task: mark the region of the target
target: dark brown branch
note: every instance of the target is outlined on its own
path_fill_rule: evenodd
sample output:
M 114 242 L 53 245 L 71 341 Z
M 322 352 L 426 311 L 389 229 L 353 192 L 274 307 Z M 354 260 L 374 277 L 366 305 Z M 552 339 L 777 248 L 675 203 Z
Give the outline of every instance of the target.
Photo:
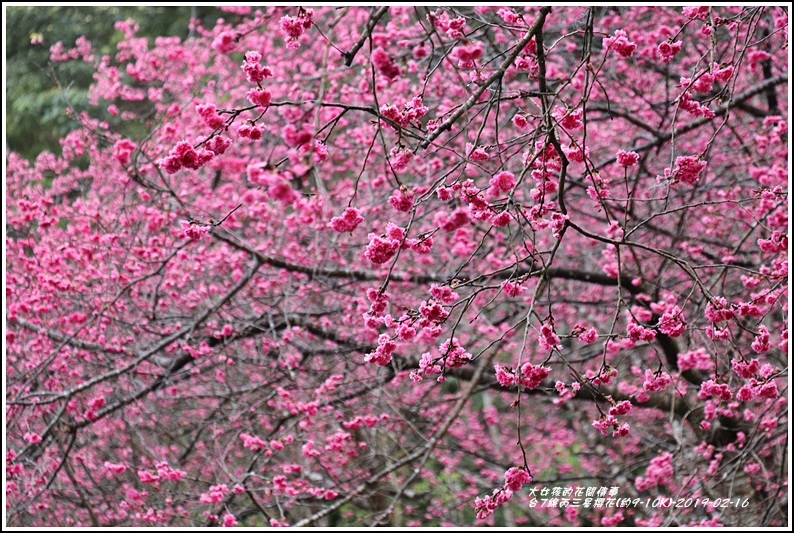
M 628 111 L 617 110 L 607 105 L 596 104 L 587 106 L 588 111 L 596 111 L 604 113 L 611 119 L 615 116 L 619 117 L 648 132 L 658 139 L 665 134 L 664 133 L 651 125 L 647 121 L 642 119 Z M 593 121 L 598 119 L 589 119 Z
M 558 191 L 557 195 L 560 212 L 564 215 L 568 214 L 564 198 L 567 173 L 567 169 L 569 162 L 560 144 L 552 119 L 550 106 L 547 95 L 541 98 L 543 116 L 548 142 L 553 146 L 560 160 L 561 164 L 558 181 Z M 544 47 L 542 26 L 537 29 L 536 35 L 537 39 L 536 45 L 538 70 L 538 82 L 539 92 L 545 95 L 548 91 L 546 76 L 545 51 Z
M 282 100 L 270 103 L 271 107 L 296 106 L 310 104 L 322 107 L 343 109 L 342 111 L 334 120 L 338 119 L 345 113 L 349 111 L 360 111 L 365 112 L 376 117 L 387 124 L 402 135 L 417 139 L 422 139 L 422 137 L 408 128 L 404 128 L 393 120 L 385 116 L 381 113 L 373 106 L 347 104 L 336 102 L 323 102 L 319 100 L 313 100 L 309 99 L 300 101 L 292 100 Z
M 619 286 L 633 294 L 645 292 L 646 288 L 634 284 L 631 276 L 622 275 L 618 278 L 613 278 L 602 273 L 568 268 L 551 267 L 545 269 L 507 268 L 494 272 L 471 277 L 473 281 L 491 278 L 501 280 L 525 276 L 575 280 L 605 286 Z M 272 267 L 307 275 L 310 279 L 321 278 L 339 278 L 360 281 L 381 281 L 384 275 L 374 271 L 350 269 L 341 267 L 325 268 L 297 264 L 264 254 L 239 241 L 229 233 L 224 231 L 214 231 L 213 236 L 239 250 L 247 252 L 255 256 L 263 263 Z M 452 281 L 451 277 L 443 274 L 413 274 L 405 272 L 392 272 L 392 279 L 399 281 L 419 284 L 448 283 Z
M 349 67 L 351 66 L 355 56 L 362 47 L 366 41 L 371 35 L 373 29 L 380 19 L 388 10 L 388 6 L 380 6 L 371 16 L 366 27 L 362 32 L 358 40 L 348 52 L 343 53 L 345 60 L 345 66 Z
M 777 96 L 773 86 L 768 86 L 765 90 L 765 95 L 769 112 L 772 115 L 780 115 L 780 109 Z M 763 76 L 765 80 L 769 80 L 773 78 L 772 65 L 772 59 L 767 59 L 761 62 Z M 764 40 L 769 37 L 769 30 L 764 28 L 763 33 Z M 769 40 L 766 43 L 766 48 L 768 52 L 772 51 L 769 47 Z

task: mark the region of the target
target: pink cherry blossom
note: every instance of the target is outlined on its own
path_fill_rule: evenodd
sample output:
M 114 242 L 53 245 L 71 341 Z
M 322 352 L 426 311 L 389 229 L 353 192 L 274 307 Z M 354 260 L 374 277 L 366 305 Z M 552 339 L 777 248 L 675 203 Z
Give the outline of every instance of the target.
M 606 49 L 613 50 L 621 56 L 625 58 L 632 56 L 637 47 L 638 46 L 629 40 L 627 34 L 624 30 L 616 30 L 613 36 L 603 39 L 603 47 Z
M 789 522 L 783 506 L 757 505 L 761 494 L 785 500 L 789 367 L 789 13 L 779 6 L 478 6 L 418 8 L 408 6 L 203 6 L 181 35 L 164 35 L 132 19 L 109 23 L 92 7 L 92 44 L 75 22 L 73 38 L 40 46 L 49 34 L 19 35 L 21 10 L 8 9 L 10 38 L 50 57 L 67 98 L 44 102 L 35 90 L 14 106 L 9 137 L 5 181 L 6 510 L 10 527 L 322 527 L 581 527 L 585 526 L 784 527 Z M 14 86 L 25 91 L 31 80 L 20 70 Z M 42 11 L 41 27 L 59 26 Z
M 352 232 L 364 219 L 360 212 L 357 208 L 346 208 L 342 215 L 335 217 L 331 219 L 330 226 L 336 231 L 341 233 L 346 232 Z

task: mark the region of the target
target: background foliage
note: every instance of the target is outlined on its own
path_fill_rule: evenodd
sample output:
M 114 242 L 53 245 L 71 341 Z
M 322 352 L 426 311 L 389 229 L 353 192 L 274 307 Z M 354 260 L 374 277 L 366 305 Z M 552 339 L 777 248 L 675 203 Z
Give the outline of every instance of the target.
M 50 61 L 50 46 L 60 41 L 69 49 L 78 37 L 85 36 L 92 44 L 96 54 L 112 54 L 123 35 L 113 27 L 116 21 L 133 17 L 140 25 L 139 35 L 146 37 L 153 43 L 156 36 L 177 36 L 184 39 L 189 35 L 189 22 L 192 16 L 210 25 L 221 15 L 231 20 L 235 16 L 207 6 L 182 7 L 96 6 L 4 6 L 6 54 L 6 140 L 8 148 L 32 160 L 42 151 L 60 152 L 59 139 L 80 125 L 64 112 L 67 104 L 77 112 L 86 111 L 91 115 L 126 130 L 130 129 L 101 109 L 88 106 L 88 89 L 93 80 L 93 66 L 89 63 L 74 61 L 54 63 Z

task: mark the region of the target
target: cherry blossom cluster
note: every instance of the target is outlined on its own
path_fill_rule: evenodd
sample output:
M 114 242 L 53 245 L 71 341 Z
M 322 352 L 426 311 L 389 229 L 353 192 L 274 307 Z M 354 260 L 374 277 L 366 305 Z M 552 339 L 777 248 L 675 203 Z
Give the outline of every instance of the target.
M 196 170 L 218 155 L 208 148 L 196 150 L 188 141 L 180 141 L 171 151 L 168 156 L 158 161 L 159 165 L 169 174 L 173 174 L 183 168 Z
M 707 162 L 695 156 L 680 156 L 676 158 L 674 169 L 664 168 L 664 179 L 670 180 L 673 183 L 682 182 L 689 185 L 694 185 L 699 181 L 701 172 L 705 169 Z
M 520 491 L 525 484 L 531 483 L 533 479 L 528 470 L 524 467 L 511 467 L 505 473 L 503 486 L 494 490 L 493 495 L 475 498 L 475 510 L 477 514 L 477 518 L 482 520 L 493 514 L 499 506 L 505 503 L 511 499 L 514 493 Z
M 352 208 L 346 208 L 342 215 L 332 218 L 329 226 L 335 231 L 342 233 L 355 231 L 355 229 L 364 219 L 359 210 L 351 207 Z
M 61 137 L 56 153 L 7 157 L 7 507 L 10 525 L 227 526 L 351 523 L 395 526 L 516 524 L 682 526 L 759 523 L 781 526 L 784 516 L 773 507 L 727 508 L 528 509 L 522 490 L 536 476 L 553 481 L 600 476 L 619 486 L 627 471 L 639 496 L 717 494 L 727 473 L 737 488 L 773 495 L 788 483 L 780 452 L 787 412 L 789 181 L 786 10 L 767 6 L 576 8 L 530 6 L 417 9 L 394 5 L 345 9 L 237 5 L 189 22 L 190 37 L 144 38 L 132 20 L 117 23 L 118 38 L 98 55 L 85 39 L 51 48 L 53 61 L 81 61 L 96 69 L 86 111 L 68 111 L 77 129 Z M 606 453 L 577 453 L 595 441 L 607 443 Z M 390 494 L 383 503 L 370 492 Z
M 299 39 L 307 29 L 311 28 L 314 23 L 313 18 L 314 10 L 301 7 L 297 16 L 285 16 L 280 19 L 280 28 L 282 32 L 286 37 L 286 46 L 291 49 L 296 49 L 300 47 Z
M 613 50 L 622 57 L 627 58 L 632 56 L 637 47 L 638 46 L 629 40 L 626 31 L 620 29 L 615 31 L 614 35 L 610 37 L 604 38 L 603 43 L 604 50 Z
M 422 96 L 415 96 L 400 109 L 396 106 L 391 104 L 385 104 L 381 106 L 380 111 L 381 115 L 402 127 L 405 128 L 413 124 L 417 123 L 418 119 L 426 115 L 429 109 L 423 103 Z M 391 127 L 390 123 L 386 122 L 387 127 Z

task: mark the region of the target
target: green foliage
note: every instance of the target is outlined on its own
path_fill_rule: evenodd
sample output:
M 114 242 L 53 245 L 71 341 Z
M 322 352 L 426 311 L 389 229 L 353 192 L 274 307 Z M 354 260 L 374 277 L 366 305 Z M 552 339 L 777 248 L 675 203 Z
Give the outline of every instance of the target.
M 185 40 L 189 35 L 188 25 L 191 17 L 199 18 L 204 26 L 213 27 L 218 17 L 232 18 L 227 14 L 210 7 L 122 7 L 10 6 L 5 8 L 6 62 L 6 141 L 8 149 L 17 152 L 31 160 L 44 151 L 60 152 L 58 140 L 79 125 L 65 112 L 69 106 L 77 113 L 88 109 L 87 93 L 92 80 L 93 66 L 77 60 L 55 63 L 49 61 L 50 47 L 61 40 L 65 49 L 72 48 L 77 38 L 83 35 L 92 43 L 95 55 L 113 54 L 117 44 L 124 36 L 113 27 L 116 20 L 136 19 L 140 27 L 139 35 L 149 38 L 151 44 L 156 36 L 178 36 Z M 97 110 L 91 110 L 92 116 L 100 117 Z M 34 37 L 40 38 L 43 42 L 36 44 Z

